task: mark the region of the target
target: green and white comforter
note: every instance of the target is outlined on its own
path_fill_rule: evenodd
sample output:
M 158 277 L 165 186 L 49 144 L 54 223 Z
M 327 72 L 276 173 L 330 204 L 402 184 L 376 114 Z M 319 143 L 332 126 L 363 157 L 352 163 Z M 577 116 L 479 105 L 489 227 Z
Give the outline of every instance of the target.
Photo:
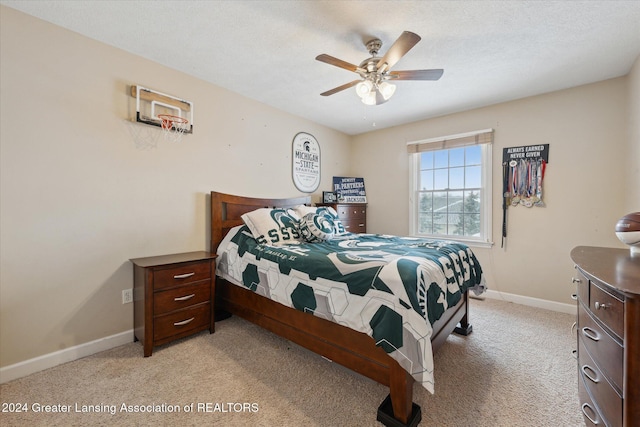
M 472 251 L 465 245 L 449 241 L 367 234 L 347 234 L 335 239 L 319 243 L 303 243 L 276 247 L 258 244 L 246 226 L 239 226 L 229 232 L 218 249 L 217 274 L 232 283 L 246 287 L 265 297 L 367 334 L 430 392 L 434 392 L 433 363 L 431 344 L 432 324 L 450 307 L 458 303 L 463 292 L 470 288 L 478 294 L 484 291 L 485 283 L 480 265 Z

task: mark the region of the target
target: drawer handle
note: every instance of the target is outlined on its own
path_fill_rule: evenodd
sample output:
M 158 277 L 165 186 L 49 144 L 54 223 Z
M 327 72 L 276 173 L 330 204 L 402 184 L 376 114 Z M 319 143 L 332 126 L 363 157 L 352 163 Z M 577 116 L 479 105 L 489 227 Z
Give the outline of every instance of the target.
M 581 369 L 584 375 L 595 384 L 599 383 L 599 381 L 597 373 L 593 368 L 588 365 L 582 365 Z
M 187 273 L 178 275 L 174 275 L 174 279 L 183 279 L 188 278 L 195 275 L 195 273 L 193 272 L 189 273 Z
M 174 298 L 174 301 L 183 301 L 188 300 L 196 296 L 194 295 L 196 294 L 191 294 L 186 296 L 180 297 L 178 297 Z
M 189 323 L 195 319 L 195 317 L 193 317 L 189 319 L 183 321 L 177 322 L 174 323 L 174 326 L 181 326 L 185 325 Z
M 577 294 L 576 295 L 575 293 L 571 295 L 571 297 L 573 300 L 577 300 L 578 299 Z
M 595 425 L 600 425 L 597 414 L 593 408 L 587 403 L 584 403 L 581 408 L 583 413 L 586 418 L 588 418 L 591 423 Z M 590 411 L 594 414 L 596 419 L 594 420 L 585 410 L 585 408 L 589 408 Z
M 592 340 L 596 342 L 600 340 L 600 336 L 597 332 L 592 329 L 588 327 L 583 327 L 582 329 L 583 335 Z
M 596 301 L 595 304 L 596 311 L 597 310 L 601 310 L 599 309 L 606 310 L 608 308 L 610 308 L 604 303 L 600 303 Z
M 572 278 L 572 283 L 581 283 L 582 281 L 581 279 L 577 278 Z
M 578 357 L 577 353 L 578 351 L 574 349 L 573 351 L 572 349 L 572 355 L 577 361 Z
M 577 322 L 573 322 L 572 326 L 571 327 L 571 332 L 573 335 L 574 328 L 575 330 L 577 326 Z

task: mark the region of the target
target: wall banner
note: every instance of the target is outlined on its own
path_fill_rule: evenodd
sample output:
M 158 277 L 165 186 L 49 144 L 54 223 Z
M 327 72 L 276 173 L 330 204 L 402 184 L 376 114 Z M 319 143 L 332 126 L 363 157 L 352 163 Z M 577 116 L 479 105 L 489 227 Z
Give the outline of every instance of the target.
M 297 189 L 303 192 L 311 193 L 318 189 L 320 184 L 321 158 L 319 145 L 315 137 L 307 133 L 301 132 L 296 134 L 293 140 L 292 155 L 292 175 L 293 181 Z
M 523 159 L 528 160 L 535 160 L 542 159 L 545 163 L 549 164 L 549 144 L 543 144 L 541 145 L 535 145 L 503 148 L 503 162 L 509 163 L 510 161 Z
M 338 203 L 367 203 L 365 188 L 363 178 L 349 177 L 333 177 L 333 189 L 337 196 Z

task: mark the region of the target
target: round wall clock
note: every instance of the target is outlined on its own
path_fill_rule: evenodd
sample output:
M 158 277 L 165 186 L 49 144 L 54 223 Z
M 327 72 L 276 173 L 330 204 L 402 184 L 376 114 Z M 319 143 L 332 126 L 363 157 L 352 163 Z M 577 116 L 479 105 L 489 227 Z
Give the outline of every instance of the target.
M 303 192 L 310 193 L 318 189 L 320 182 L 320 167 L 321 163 L 320 148 L 318 143 L 313 135 L 303 132 L 296 134 L 293 140 L 292 159 L 292 175 L 293 181 L 297 189 Z

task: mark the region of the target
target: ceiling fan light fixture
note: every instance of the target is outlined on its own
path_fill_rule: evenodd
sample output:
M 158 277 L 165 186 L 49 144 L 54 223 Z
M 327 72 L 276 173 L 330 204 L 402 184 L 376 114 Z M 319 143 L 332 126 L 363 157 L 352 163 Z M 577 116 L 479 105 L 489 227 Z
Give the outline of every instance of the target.
M 396 85 L 388 83 L 389 82 L 383 82 L 378 85 L 378 88 L 385 101 L 391 98 L 391 96 L 395 93 L 396 87 Z
M 356 93 L 362 98 L 366 97 L 367 96 L 371 93 L 373 89 L 373 85 L 371 81 L 369 80 L 363 80 L 356 85 Z
M 362 97 L 362 102 L 366 105 L 377 105 L 377 99 L 376 94 L 377 96 L 377 91 L 373 90 L 366 95 Z

